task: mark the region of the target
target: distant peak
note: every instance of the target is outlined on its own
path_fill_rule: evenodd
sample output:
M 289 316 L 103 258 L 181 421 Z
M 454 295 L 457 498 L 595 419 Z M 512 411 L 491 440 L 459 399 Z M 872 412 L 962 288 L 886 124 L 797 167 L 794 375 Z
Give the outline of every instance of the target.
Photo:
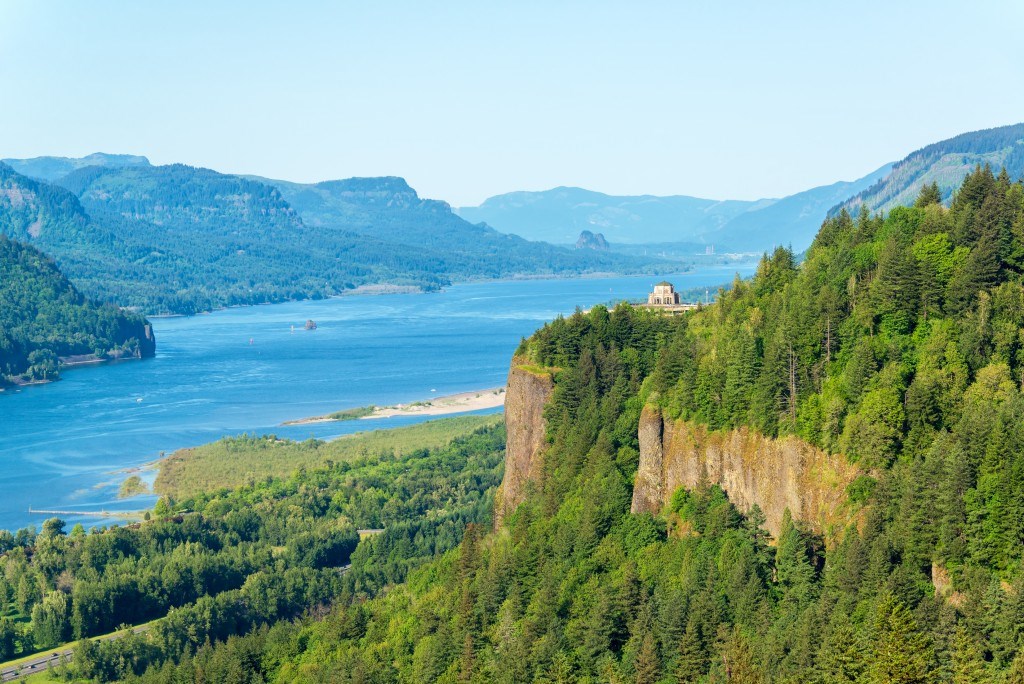
M 146 156 L 125 154 L 115 154 L 100 152 L 95 152 L 80 159 L 79 161 L 86 162 L 90 165 L 145 166 L 151 166 L 151 162 Z
M 94 166 L 109 168 L 132 167 L 150 167 L 150 161 L 145 156 L 97 152 L 80 158 L 48 156 L 20 159 L 7 159 L 3 160 L 20 174 L 48 182 L 53 182 L 79 169 Z
M 354 192 L 374 192 L 415 193 L 414 189 L 410 187 L 404 178 L 396 176 L 383 176 L 379 177 L 356 177 L 344 179 L 324 181 L 316 185 L 326 189 Z

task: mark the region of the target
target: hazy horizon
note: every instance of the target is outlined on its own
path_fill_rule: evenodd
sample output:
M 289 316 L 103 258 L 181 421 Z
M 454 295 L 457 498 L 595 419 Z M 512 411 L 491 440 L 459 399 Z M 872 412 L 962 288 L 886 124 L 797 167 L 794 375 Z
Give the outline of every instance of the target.
M 683 7 L 664 2 L 625 6 L 573 2 L 551 7 L 538 3 L 486 8 L 460 2 L 437 8 L 402 2 L 359 6 L 310 3 L 294 8 L 259 2 L 237 9 L 186 2 L 164 7 L 126 3 L 28 3 L 0 0 L 0 69 L 6 93 L 0 124 L 8 133 L 0 157 L 83 156 L 97 151 L 145 155 L 155 164 L 181 162 L 228 172 L 305 182 L 356 176 L 401 175 L 425 197 L 442 199 L 456 206 L 475 205 L 496 194 L 571 185 L 614 195 L 687 195 L 717 199 L 780 197 L 821 185 L 858 178 L 927 144 L 965 132 L 1024 121 L 1024 91 L 1016 65 L 1023 61 L 1024 8 L 1006 1 L 962 9 L 951 3 L 864 3 L 858 12 L 803 2 L 781 6 Z

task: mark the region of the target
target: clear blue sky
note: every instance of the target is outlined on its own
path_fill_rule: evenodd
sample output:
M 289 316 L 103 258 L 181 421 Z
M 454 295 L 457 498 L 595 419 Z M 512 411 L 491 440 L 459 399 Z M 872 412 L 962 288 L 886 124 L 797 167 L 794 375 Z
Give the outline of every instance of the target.
M 461 206 L 505 191 L 575 185 L 611 193 L 683 194 L 740 199 L 784 195 L 820 184 L 858 177 L 925 144 L 966 131 L 1024 121 L 1024 4 L 1017 0 L 966 2 L 597 2 L 200 2 L 0 0 L 0 157 L 124 152 L 148 155 L 154 163 L 184 162 L 222 170 L 304 181 L 364 175 L 402 175 L 423 194 Z

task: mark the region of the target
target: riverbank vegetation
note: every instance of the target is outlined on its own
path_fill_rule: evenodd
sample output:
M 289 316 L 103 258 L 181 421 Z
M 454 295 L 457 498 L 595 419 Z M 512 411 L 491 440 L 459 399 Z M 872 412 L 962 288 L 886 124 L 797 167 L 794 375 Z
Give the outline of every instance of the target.
M 491 428 L 501 424 L 502 416 L 493 414 L 452 417 L 389 430 L 383 429 L 343 436 L 329 441 L 311 439 L 300 442 L 269 436 L 242 436 L 224 438 L 216 442 L 198 447 L 180 450 L 153 465 L 160 469 L 154 484 L 155 493 L 180 500 L 206 492 L 252 484 L 276 477 L 287 477 L 294 472 L 386 453 L 397 457 L 421 449 L 437 448 L 448 444 L 458 437 L 482 428 Z
M 270 559 L 295 574 L 296 601 L 269 577 L 198 600 L 148 637 L 86 646 L 76 653 L 75 674 L 105 680 L 163 683 L 219 681 L 374 682 L 818 682 L 971 684 L 1024 681 L 1024 348 L 1024 186 L 982 167 L 968 177 L 947 210 L 932 187 L 924 188 L 916 205 L 880 216 L 839 214 L 826 222 L 802 265 L 784 248 L 764 257 L 752 282 L 739 282 L 702 311 L 672 318 L 624 305 L 555 320 L 517 350 L 539 367 L 556 368 L 554 393 L 545 411 L 547 441 L 538 476 L 500 530 L 486 527 L 500 465 L 501 434 L 488 430 L 421 456 L 440 465 L 410 486 L 415 456 L 398 458 L 339 463 L 227 492 L 201 495 L 186 504 L 211 525 L 238 525 L 250 515 L 260 516 L 255 554 L 269 543 Z M 861 508 L 858 522 L 825 538 L 820 532 L 787 515 L 773 540 L 757 507 L 741 511 L 711 482 L 677 493 L 658 515 L 630 513 L 639 453 L 637 423 L 644 403 L 657 403 L 668 417 L 724 430 L 735 427 L 800 438 L 847 459 L 864 471 L 848 494 Z M 339 532 L 404 519 L 404 534 L 369 536 L 351 552 L 352 571 L 328 583 L 305 552 L 307 529 Z M 331 595 L 321 610 L 299 614 L 302 600 L 319 601 L 318 586 Z M 61 598 L 38 599 L 42 626 Z M 443 532 L 415 525 L 444 519 Z
M 260 625 L 324 609 L 337 600 L 346 604 L 375 595 L 384 587 L 403 581 L 410 570 L 458 545 L 466 526 L 488 521 L 502 470 L 504 433 L 500 426 L 487 425 L 440 448 L 417 450 L 399 457 L 389 450 L 297 472 L 292 476 L 178 501 L 162 498 L 151 522 L 86 532 L 79 526 L 67 533 L 61 520 L 49 520 L 38 535 L 28 529 L 0 539 L 3 549 L 0 599 L 13 617 L 0 617 L 0 659 L 108 631 L 123 623 L 136 624 L 167 615 L 143 635 L 127 636 L 115 641 L 85 642 L 77 647 L 72 674 L 79 679 L 113 681 Z M 361 541 L 357 529 L 383 529 Z
M 149 492 L 149 486 L 139 475 L 133 474 L 124 480 L 119 487 L 118 498 L 129 498 Z
M 58 378 L 61 357 L 87 355 L 96 359 L 152 356 L 156 347 L 151 335 L 147 335 L 147 322 L 144 318 L 109 305 L 101 305 L 87 299 L 68 281 L 53 262 L 35 248 L 7 238 L 0 232 L 0 388 L 6 383 L 47 381 Z
M 283 623 L 196 652 L 173 672 L 152 670 L 141 681 L 199 681 L 199 674 L 223 673 L 244 653 L 259 653 L 248 680 L 347 681 L 916 682 L 1019 682 L 1024 676 L 1024 573 L 1021 399 L 1024 281 L 1018 252 L 1024 249 L 1024 188 L 981 168 L 967 179 L 948 210 L 936 204 L 933 188 L 924 190 L 918 207 L 895 210 L 885 217 L 839 215 L 827 221 L 802 266 L 784 249 L 765 257 L 753 281 L 739 284 L 704 311 L 671 320 L 625 307 L 575 315 L 547 326 L 519 349 L 539 365 L 560 367 L 547 417 L 548 441 L 541 480 L 502 529 L 490 535 L 471 527 L 457 549 L 414 573 L 404 585 L 362 604 L 337 605 L 325 619 Z M 771 541 L 758 510 L 738 511 L 715 485 L 678 493 L 660 516 L 630 514 L 631 485 L 638 465 L 637 418 L 644 401 L 659 403 L 668 415 L 718 428 L 742 426 L 769 434 L 789 434 L 845 455 L 867 473 L 855 490 L 864 518 L 829 541 L 790 517 Z

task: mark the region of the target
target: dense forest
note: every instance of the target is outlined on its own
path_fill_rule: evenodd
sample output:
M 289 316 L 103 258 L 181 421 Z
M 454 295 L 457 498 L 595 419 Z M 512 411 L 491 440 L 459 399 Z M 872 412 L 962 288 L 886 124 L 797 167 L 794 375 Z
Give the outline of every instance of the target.
M 755 278 L 720 294 L 718 303 L 685 317 L 665 318 L 623 305 L 557 320 L 523 343 L 519 352 L 558 372 L 555 393 L 547 410 L 548 438 L 543 480 L 498 532 L 469 528 L 458 549 L 411 573 L 406 582 L 367 602 L 337 602 L 327 617 L 280 623 L 188 654 L 177 668 L 151 669 L 141 682 L 305 681 L 955 682 L 1024 681 L 1022 538 L 1022 426 L 1024 187 L 981 167 L 968 178 L 947 210 L 933 187 L 923 188 L 917 205 L 882 216 L 840 214 L 826 223 L 802 265 L 783 248 L 764 258 Z M 644 402 L 658 403 L 669 415 L 721 429 L 745 424 L 770 435 L 790 434 L 845 455 L 865 472 L 848 493 L 863 508 L 859 523 L 826 540 L 800 522 L 788 518 L 776 540 L 763 531 L 759 510 L 738 511 L 716 485 L 678 492 L 659 517 L 628 513 L 638 454 L 636 422 Z
M 34 248 L 10 239 L 0 233 L 0 386 L 12 382 L 56 379 L 59 369 L 59 358 L 76 355 L 93 355 L 98 358 L 148 357 L 154 354 L 155 342 L 145 319 L 111 305 L 101 305 L 87 299 L 68 281 L 51 260 Z
M 937 184 L 943 203 L 949 201 L 964 179 L 976 165 L 987 165 L 1005 169 L 1011 178 L 1024 177 L 1024 123 L 964 133 L 917 150 L 893 166 L 892 171 L 867 188 L 834 207 L 830 214 L 837 214 L 843 208 L 855 213 L 861 205 L 866 205 L 873 211 L 887 211 L 898 206 L 913 203 L 916 191 L 923 185 Z
M 484 226 L 473 226 L 454 215 L 445 203 L 421 199 L 400 179 L 356 179 L 306 186 L 283 184 L 299 207 L 309 208 L 326 197 L 329 210 L 300 215 L 275 187 L 265 182 L 182 165 L 82 167 L 50 184 L 22 176 L 0 162 L 0 233 L 35 245 L 53 257 L 68 276 L 87 296 L 156 313 L 194 313 L 226 306 L 334 296 L 366 284 L 387 284 L 435 290 L 457 279 L 510 277 L 522 274 L 576 274 L 595 271 L 637 272 L 653 268 L 650 260 L 622 255 L 582 253 L 499 233 Z
M 554 394 L 545 411 L 548 434 L 540 482 L 498 531 L 485 528 L 500 468 L 501 434 L 489 431 L 414 458 L 366 461 L 374 476 L 346 463 L 167 505 L 139 529 L 83 536 L 107 539 L 202 523 L 219 530 L 236 516 L 258 516 L 250 547 L 227 531 L 223 549 L 239 563 L 266 548 L 281 571 L 307 572 L 292 585 L 301 598 L 275 601 L 271 610 L 251 582 L 197 599 L 147 635 L 106 642 L 84 642 L 66 676 L 163 683 L 222 682 L 830 682 L 1024 682 L 1024 395 L 1024 184 L 980 166 L 966 179 L 947 209 L 936 185 L 922 186 L 916 204 L 881 215 L 840 213 L 826 222 L 802 264 L 785 248 L 764 257 L 752 281 L 737 281 L 711 305 L 682 317 L 666 317 L 624 304 L 557 319 L 523 342 L 517 353 L 556 375 Z M 723 430 L 744 426 L 768 435 L 792 435 L 848 459 L 863 472 L 846 491 L 858 514 L 848 528 L 823 534 L 788 515 L 775 539 L 764 530 L 760 509 L 738 510 L 713 483 L 678 491 L 659 515 L 629 513 L 639 453 L 636 425 L 644 404 L 657 404 L 668 417 Z M 64 635 L 75 633 L 74 589 L 58 582 L 92 577 L 85 554 L 58 553 L 54 566 L 40 565 L 48 539 L 73 547 L 81 532 L 64 537 L 51 524 L 37 539 L 13 537 L 6 563 L 40 576 L 32 624 L 46 626 L 54 606 L 70 605 Z M 316 575 L 351 551 L 351 526 L 400 523 L 411 529 L 385 550 L 374 539 L 356 544 L 350 571 L 327 583 Z M 317 549 L 328 529 L 343 547 L 323 564 L 293 550 L 299 536 Z M 422 491 L 395 484 L 419 459 L 440 461 Z M 440 543 L 419 544 L 431 534 L 410 528 L 459 509 Z M 199 513 L 168 517 L 185 506 Z
M 221 490 L 178 501 L 163 497 L 146 523 L 85 531 L 79 524 L 69 531 L 60 519 L 47 520 L 39 534 L 29 527 L 14 534 L 0 531 L 0 549 L 4 552 L 0 577 L 0 659 L 107 632 L 124 623 L 138 624 L 157 619 L 145 636 L 90 643 L 77 649 L 74 676 L 110 681 L 172 661 L 205 645 L 268 623 L 310 612 L 322 614 L 331 603 L 352 604 L 404 579 L 411 569 L 458 545 L 467 526 L 488 520 L 502 469 L 504 434 L 500 427 L 486 427 L 462 436 L 446 447 L 362 456 L 231 490 Z M 262 439 L 239 437 L 237 447 Z M 372 531 L 360 544 L 357 530 Z M 305 446 L 314 450 L 324 444 L 310 440 Z

